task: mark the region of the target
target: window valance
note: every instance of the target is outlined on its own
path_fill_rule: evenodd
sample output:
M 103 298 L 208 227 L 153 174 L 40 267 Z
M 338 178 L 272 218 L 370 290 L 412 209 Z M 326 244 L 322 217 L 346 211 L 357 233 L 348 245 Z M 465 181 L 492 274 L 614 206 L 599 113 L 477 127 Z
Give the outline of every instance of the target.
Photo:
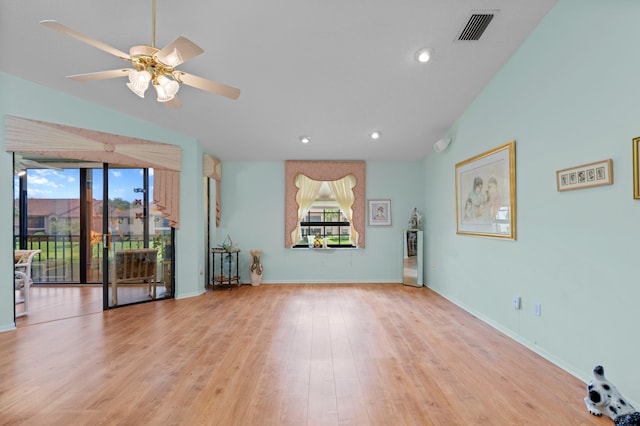
M 5 116 L 5 151 L 10 152 L 17 152 L 40 155 L 48 157 L 108 163 L 121 166 L 149 168 L 154 168 L 154 200 L 156 206 L 175 228 L 179 227 L 179 173 L 181 169 L 181 150 L 178 146 L 58 124 L 12 116 Z

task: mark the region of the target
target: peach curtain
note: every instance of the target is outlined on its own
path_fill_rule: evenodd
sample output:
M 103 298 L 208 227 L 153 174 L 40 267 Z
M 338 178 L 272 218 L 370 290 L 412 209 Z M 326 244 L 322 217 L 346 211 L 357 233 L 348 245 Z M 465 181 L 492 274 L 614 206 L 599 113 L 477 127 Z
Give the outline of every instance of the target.
M 220 204 L 221 171 L 221 162 L 219 159 L 208 154 L 204 154 L 203 159 L 203 174 L 204 176 L 215 180 L 216 184 L 216 227 L 219 227 L 220 223 L 220 213 L 221 209 Z
M 179 188 L 180 184 L 180 174 L 176 171 L 161 169 L 156 169 L 154 172 L 154 183 L 153 200 L 156 205 L 157 210 L 159 210 L 164 218 L 168 219 L 171 227 L 179 228 L 180 196 Z

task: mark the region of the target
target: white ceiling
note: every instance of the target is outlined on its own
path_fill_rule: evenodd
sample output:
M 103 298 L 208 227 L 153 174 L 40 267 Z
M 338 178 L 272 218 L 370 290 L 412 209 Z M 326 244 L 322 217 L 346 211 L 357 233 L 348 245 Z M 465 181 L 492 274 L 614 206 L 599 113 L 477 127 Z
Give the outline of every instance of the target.
M 152 88 L 144 100 L 134 95 L 125 85 L 125 78 L 81 83 L 64 78 L 68 75 L 127 67 L 127 62 L 38 24 L 41 20 L 52 19 L 126 52 L 132 45 L 151 44 L 151 0 L 113 0 L 100 2 L 83 0 L 0 0 L 0 70 L 196 138 L 213 154 L 225 161 L 265 161 L 291 159 L 376 160 L 413 160 L 423 158 L 513 53 L 557 0 L 226 0 L 157 0 L 156 46 L 162 47 L 182 34 L 204 49 L 205 53 L 179 66 L 180 70 L 242 89 L 237 101 L 185 86 L 179 91 L 182 109 L 171 110 L 156 102 Z M 471 12 L 496 11 L 496 15 L 479 41 L 456 41 Z M 434 49 L 431 62 L 422 65 L 414 60 L 414 53 L 423 46 Z M 373 142 L 367 134 L 375 129 L 381 131 L 383 137 Z M 312 141 L 304 146 L 299 141 L 300 135 L 311 135 Z

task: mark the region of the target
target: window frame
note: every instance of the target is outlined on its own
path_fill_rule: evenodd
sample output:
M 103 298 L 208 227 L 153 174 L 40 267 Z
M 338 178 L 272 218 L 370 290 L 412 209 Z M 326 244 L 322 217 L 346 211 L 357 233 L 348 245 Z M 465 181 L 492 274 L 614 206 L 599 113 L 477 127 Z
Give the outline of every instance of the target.
M 351 222 L 349 222 L 342 211 L 336 207 L 329 207 L 313 206 L 307 213 L 307 220 L 300 221 L 301 228 L 320 227 L 325 228 L 325 232 L 320 235 L 324 238 L 327 237 L 326 228 L 332 227 L 345 228 L 351 228 Z M 337 214 L 341 217 L 345 219 L 345 221 L 310 221 L 312 212 L 317 212 L 318 210 L 322 210 L 322 215 L 327 216 L 327 211 L 331 210 L 333 211 L 338 210 Z M 351 242 L 350 244 L 328 244 L 327 247 L 340 249 L 351 248 L 356 248 Z M 309 248 L 309 243 L 305 244 L 298 242 L 292 247 L 299 248 Z M 342 239 L 342 234 L 338 233 L 339 239 Z M 346 238 L 350 241 L 350 234 Z M 335 214 L 337 213 L 331 212 L 328 214 Z M 332 233 L 330 236 L 334 236 Z

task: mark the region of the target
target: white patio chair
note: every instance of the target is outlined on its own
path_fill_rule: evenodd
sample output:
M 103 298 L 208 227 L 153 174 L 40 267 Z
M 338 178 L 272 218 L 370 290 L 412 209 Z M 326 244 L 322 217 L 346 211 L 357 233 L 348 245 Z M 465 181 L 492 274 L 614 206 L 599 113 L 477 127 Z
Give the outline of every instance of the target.
M 18 271 L 14 271 L 14 277 L 15 291 L 23 293 L 22 296 L 16 296 L 15 301 L 16 305 L 23 303 L 24 304 L 22 312 L 16 313 L 16 317 L 20 317 L 28 314 L 29 300 L 29 288 L 30 286 L 29 279 L 25 273 Z
M 16 304 L 23 303 L 24 307 L 23 311 L 15 315 L 18 317 L 28 315 L 30 286 L 33 282 L 31 274 L 33 258 L 42 251 L 40 250 L 16 250 L 14 253 L 15 262 L 14 279 L 14 284 L 15 290 L 22 293 L 22 297 L 16 297 Z

